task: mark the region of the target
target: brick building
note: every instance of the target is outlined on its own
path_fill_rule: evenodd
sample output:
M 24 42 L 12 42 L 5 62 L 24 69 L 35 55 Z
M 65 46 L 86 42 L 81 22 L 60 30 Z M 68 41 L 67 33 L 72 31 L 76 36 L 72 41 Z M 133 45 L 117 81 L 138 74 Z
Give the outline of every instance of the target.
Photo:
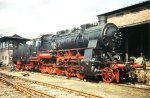
M 125 55 L 124 56 L 125 60 L 128 61 L 128 57 L 133 56 L 137 57 L 139 56 L 143 56 L 150 60 L 150 1 L 148 0 L 145 1 L 137 4 L 136 4 L 119 9 L 109 12 L 98 15 L 99 16 L 107 16 L 107 22 L 110 22 L 116 24 L 120 29 L 122 33 L 123 40 L 122 49 Z
M 10 36 L 5 36 L 0 38 L 0 61 L 2 61 L 4 65 L 8 65 L 10 60 L 11 55 L 12 57 L 13 51 L 13 50 L 17 48 L 19 44 L 23 44 L 27 42 L 25 41 L 29 41 L 29 39 L 23 38 L 15 34 L 16 35 Z

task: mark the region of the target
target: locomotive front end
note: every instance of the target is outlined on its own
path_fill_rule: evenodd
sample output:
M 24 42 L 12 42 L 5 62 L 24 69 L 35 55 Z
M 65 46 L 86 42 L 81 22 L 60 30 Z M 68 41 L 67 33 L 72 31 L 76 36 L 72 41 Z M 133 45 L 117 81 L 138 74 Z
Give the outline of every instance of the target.
M 85 57 L 82 63 L 82 65 L 84 69 L 83 73 L 87 76 L 92 76 L 96 77 L 101 75 L 104 73 L 105 70 L 106 74 L 105 75 L 111 71 L 112 71 L 110 74 L 114 74 L 113 73 L 113 70 L 111 68 L 111 64 L 115 63 L 119 63 L 117 62 L 121 61 L 121 55 L 120 51 L 121 43 L 121 33 L 116 25 L 112 23 L 107 23 L 107 18 L 103 16 L 99 16 L 99 25 L 95 30 L 88 30 L 90 36 L 88 36 L 92 39 L 89 39 L 88 44 L 87 50 L 86 48 L 84 52 L 84 57 Z M 112 75 L 106 82 L 110 82 L 113 81 L 114 77 L 114 75 Z M 91 38 L 92 36 L 96 36 L 92 38 Z M 98 32 L 94 32 L 97 31 L 98 28 Z M 93 39 L 94 38 L 96 39 Z M 104 71 L 103 70 L 104 68 Z
M 114 51 L 121 46 L 121 33 L 116 25 L 112 23 L 107 23 L 107 18 L 104 16 L 100 16 L 98 17 L 99 21 L 99 25 L 101 30 L 102 30 L 101 34 L 100 39 L 103 45 L 102 44 L 103 48 L 108 49 L 106 50 L 110 52 Z

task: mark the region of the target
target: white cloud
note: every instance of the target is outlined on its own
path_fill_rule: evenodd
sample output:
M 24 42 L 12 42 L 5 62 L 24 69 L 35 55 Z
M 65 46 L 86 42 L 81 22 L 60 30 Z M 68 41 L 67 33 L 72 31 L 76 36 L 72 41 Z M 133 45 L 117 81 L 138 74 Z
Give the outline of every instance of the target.
M 16 33 L 22 36 L 26 37 L 33 38 L 39 35 L 49 33 L 55 34 L 55 32 L 63 29 L 72 28 L 76 26 L 79 26 L 84 23 L 94 22 L 98 21 L 96 15 L 116 9 L 126 5 L 128 5 L 128 3 L 134 3 L 129 0 L 0 0 L 0 4 L 1 4 L 5 5 L 3 9 L 1 7 L 0 12 L 0 34 L 1 32 L 5 35 L 10 35 Z M 136 2 L 137 2 L 141 0 L 137 0 Z

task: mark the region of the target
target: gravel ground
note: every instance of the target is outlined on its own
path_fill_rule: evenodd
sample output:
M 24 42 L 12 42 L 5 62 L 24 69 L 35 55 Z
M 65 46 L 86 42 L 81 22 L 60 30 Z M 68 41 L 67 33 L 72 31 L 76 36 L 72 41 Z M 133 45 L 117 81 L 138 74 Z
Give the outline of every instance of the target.
M 24 72 L 10 72 L 6 70 L 0 70 L 0 72 L 6 73 L 11 75 L 23 77 L 28 79 L 35 80 L 42 82 L 44 82 L 57 85 L 70 88 L 86 92 L 94 94 L 101 96 L 105 98 L 150 98 L 150 89 L 148 92 L 148 90 L 146 91 L 141 89 L 137 89 L 125 87 L 115 85 L 111 84 L 103 83 L 91 83 L 82 81 L 78 81 L 66 79 L 61 79 L 53 77 L 49 77 L 44 75 L 40 73 L 29 73 L 29 76 L 26 76 L 26 77 L 22 75 Z
M 36 90 L 39 90 L 37 91 L 42 92 L 49 95 L 55 96 L 55 98 L 89 98 L 87 97 L 73 93 L 65 91 L 58 89 L 57 89 L 50 87 L 45 86 L 38 84 L 28 82 L 24 82 L 21 80 L 14 80 L 15 82 L 16 83 L 23 86 Z M 41 97 L 37 96 L 36 96 L 36 98 L 46 98 L 44 97 L 39 96 Z
M 22 92 L 17 91 L 15 91 L 17 90 L 13 88 L 4 84 L 5 83 L 0 82 L 0 98 L 28 98 L 24 95 L 20 93 Z

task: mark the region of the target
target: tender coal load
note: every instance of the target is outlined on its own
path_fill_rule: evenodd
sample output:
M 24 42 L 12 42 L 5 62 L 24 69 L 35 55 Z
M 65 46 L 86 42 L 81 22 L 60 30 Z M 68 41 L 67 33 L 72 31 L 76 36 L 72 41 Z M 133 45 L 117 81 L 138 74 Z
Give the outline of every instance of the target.
M 23 45 L 19 45 L 18 49 L 14 51 L 13 59 L 16 60 L 25 61 L 29 61 L 30 55 L 30 47 L 31 46 L 27 45 L 21 44 Z
M 37 56 L 37 48 L 36 47 L 32 47 L 31 45 L 22 44 L 21 46 L 20 44 L 17 50 L 14 50 L 13 55 L 13 59 L 14 61 L 18 61 L 29 62 L 30 61 L 30 57 L 33 56 L 33 57 Z

